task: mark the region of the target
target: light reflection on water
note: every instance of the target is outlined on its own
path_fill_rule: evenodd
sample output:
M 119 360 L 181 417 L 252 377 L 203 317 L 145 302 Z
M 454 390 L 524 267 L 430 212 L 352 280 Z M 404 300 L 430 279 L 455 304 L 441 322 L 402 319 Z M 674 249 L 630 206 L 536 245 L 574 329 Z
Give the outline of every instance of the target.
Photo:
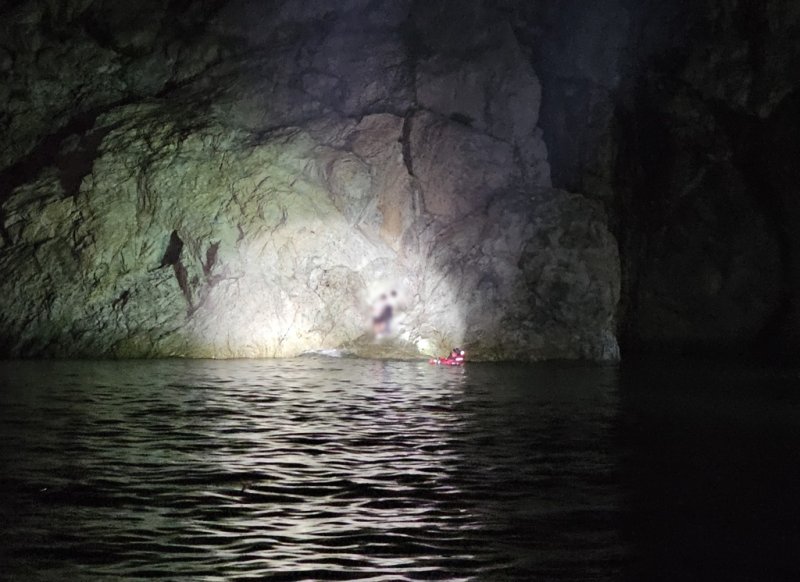
M 616 528 L 619 498 L 610 430 L 617 411 L 616 369 L 595 367 L 471 365 L 465 368 L 439 368 L 420 363 L 313 358 L 281 361 L 0 362 L 4 387 L 0 401 L 3 470 L 0 515 L 10 540 L 2 550 L 6 573 L 19 580 L 150 578 L 221 580 L 242 579 L 545 579 L 616 579 L 624 552 Z

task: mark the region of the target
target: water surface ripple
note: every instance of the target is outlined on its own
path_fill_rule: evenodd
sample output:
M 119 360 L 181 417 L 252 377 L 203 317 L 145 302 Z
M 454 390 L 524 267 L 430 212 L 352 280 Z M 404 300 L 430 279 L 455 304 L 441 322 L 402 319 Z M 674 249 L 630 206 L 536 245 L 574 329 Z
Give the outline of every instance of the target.
M 472 365 L 462 369 L 436 368 L 423 363 L 306 358 L 276 361 L 0 362 L 4 387 L 0 396 L 1 524 L 8 534 L 2 550 L 5 575 L 17 580 L 112 579 L 269 580 L 533 580 L 616 580 L 626 553 L 618 532 L 620 496 L 612 430 L 619 407 L 615 368 L 554 365 L 544 366 Z

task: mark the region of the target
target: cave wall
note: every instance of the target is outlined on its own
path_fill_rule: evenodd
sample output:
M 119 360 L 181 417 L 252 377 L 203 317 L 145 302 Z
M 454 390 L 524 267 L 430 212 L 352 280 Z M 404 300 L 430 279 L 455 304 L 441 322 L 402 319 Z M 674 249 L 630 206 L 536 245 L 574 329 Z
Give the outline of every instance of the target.
M 712 2 L 603 0 L 590 3 L 572 1 L 508 4 L 520 40 L 532 49 L 533 62 L 544 87 L 540 122 L 549 150 L 554 185 L 579 191 L 607 204 L 622 256 L 622 295 L 619 332 L 624 351 L 735 351 L 797 352 L 798 319 L 797 181 L 792 174 L 797 143 L 790 135 L 799 121 L 793 108 L 798 89 L 800 23 L 797 4 L 786 0 Z
M 207 357 L 286 356 L 322 349 L 344 349 L 360 355 L 409 356 L 440 352 L 461 343 L 478 359 L 617 358 L 616 317 L 620 280 L 619 256 L 603 202 L 553 186 L 539 115 L 542 87 L 528 47 L 518 39 L 506 10 L 491 3 L 438 3 L 362 0 L 326 2 L 227 0 L 119 3 L 110 0 L 20 1 L 0 7 L 0 119 L 6 138 L 0 147 L 0 270 L 0 349 L 5 356 L 203 356 Z M 399 294 L 391 337 L 375 343 L 368 330 L 369 308 L 377 296 L 393 289 Z
M 782 322 L 799 297 L 790 282 L 797 272 L 793 238 L 797 223 L 768 168 L 786 157 L 769 146 L 772 120 L 776 110 L 797 85 L 800 21 L 794 3 L 733 1 L 722 3 L 707 2 L 683 11 L 685 45 L 654 56 L 620 111 L 626 148 L 618 170 L 623 214 L 637 217 L 622 244 L 629 259 L 627 333 L 631 342 L 657 348 L 754 350 L 774 353 L 783 350 L 791 338 Z
M 800 346 L 800 253 L 797 148 L 800 10 L 789 0 L 662 1 L 576 0 L 274 2 L 227 0 L 145 2 L 126 7 L 110 0 L 16 1 L 0 6 L 0 122 L 6 137 L 0 146 L 0 264 L 3 270 L 0 345 L 9 355 L 292 355 L 308 349 L 343 348 L 366 354 L 419 354 L 465 342 L 484 358 L 617 357 L 617 336 L 626 350 L 759 350 L 791 356 Z M 378 350 L 365 331 L 373 297 L 392 287 L 403 292 L 392 342 Z

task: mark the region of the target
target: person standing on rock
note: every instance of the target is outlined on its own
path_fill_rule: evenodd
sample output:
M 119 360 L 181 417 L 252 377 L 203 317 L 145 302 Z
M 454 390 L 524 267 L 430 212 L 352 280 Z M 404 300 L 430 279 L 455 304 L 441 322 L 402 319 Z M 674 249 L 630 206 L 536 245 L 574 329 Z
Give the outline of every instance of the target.
M 376 338 L 380 338 L 389 334 L 391 330 L 391 322 L 394 312 L 393 301 L 397 295 L 396 291 L 392 290 L 390 294 L 392 301 L 384 292 L 380 297 L 374 308 L 373 315 L 373 331 Z

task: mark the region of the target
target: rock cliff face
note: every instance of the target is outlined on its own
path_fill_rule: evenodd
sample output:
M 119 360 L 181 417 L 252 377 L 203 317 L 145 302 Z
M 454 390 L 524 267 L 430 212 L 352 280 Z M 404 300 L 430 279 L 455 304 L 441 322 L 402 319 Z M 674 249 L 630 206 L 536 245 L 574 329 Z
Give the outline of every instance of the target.
M 511 3 L 512 23 L 521 43 L 532 48 L 533 64 L 544 86 L 540 122 L 548 145 L 554 185 L 607 202 L 622 257 L 621 339 L 624 350 L 761 350 L 795 356 L 800 349 L 800 221 L 797 168 L 798 139 L 792 130 L 800 121 L 797 105 L 800 88 L 800 9 L 792 0 L 656 1 L 599 0 L 591 3 L 569 0 L 558 2 Z
M 341 349 L 364 355 L 416 355 L 440 352 L 460 343 L 480 359 L 618 358 L 615 330 L 620 277 L 617 249 L 602 202 L 552 187 L 547 150 L 538 121 L 542 87 L 527 50 L 504 12 L 475 3 L 446 5 L 391 0 L 146 2 L 124 5 L 108 0 L 22 1 L 0 8 L 0 119 L 6 138 L 0 146 L 0 348 L 10 356 L 290 356 L 312 350 Z M 370 310 L 378 295 L 397 291 L 391 334 L 376 343 L 369 329 Z
M 790 195 L 770 174 L 770 168 L 787 165 L 790 155 L 775 148 L 775 121 L 798 88 L 800 14 L 795 3 L 778 0 L 755 2 L 734 0 L 721 3 L 705 2 L 673 8 L 671 17 L 679 44 L 651 59 L 619 109 L 620 155 L 617 171 L 621 214 L 632 218 L 620 242 L 627 257 L 625 337 L 650 347 L 757 349 L 772 354 L 797 350 L 798 311 L 798 266 L 796 181 Z M 654 29 L 657 24 L 645 15 L 637 17 L 645 31 Z

